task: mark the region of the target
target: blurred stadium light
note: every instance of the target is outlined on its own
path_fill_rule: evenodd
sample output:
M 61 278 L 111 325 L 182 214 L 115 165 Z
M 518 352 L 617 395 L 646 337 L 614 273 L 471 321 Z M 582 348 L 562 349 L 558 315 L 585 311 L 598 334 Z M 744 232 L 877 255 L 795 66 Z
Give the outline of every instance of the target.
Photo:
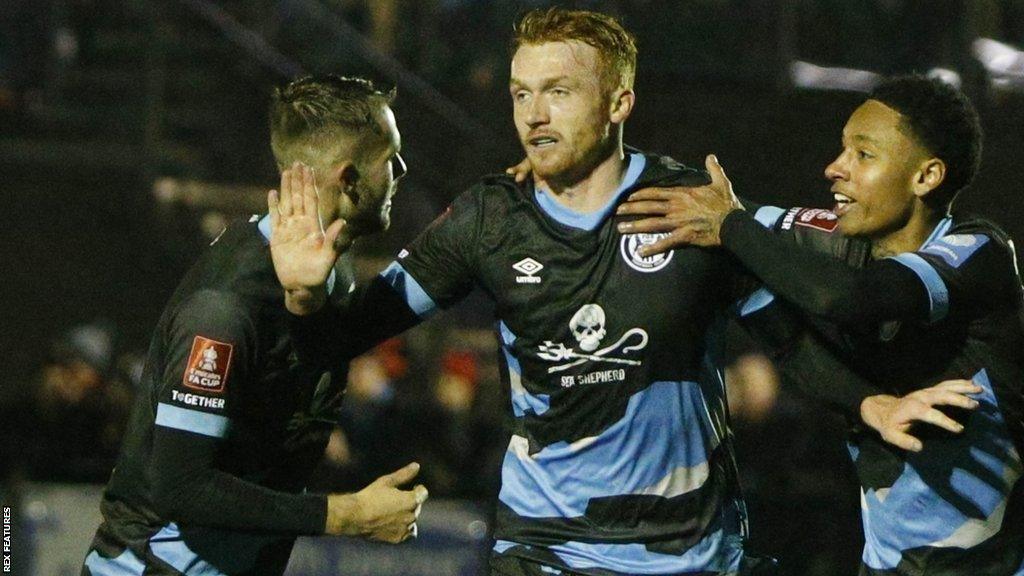
M 978 38 L 972 44 L 972 51 L 988 73 L 990 85 L 995 88 L 1007 88 L 1020 91 L 1024 90 L 1024 51 L 1007 44 L 988 38 Z
M 795 61 L 789 64 L 790 79 L 794 87 L 803 89 L 822 90 L 833 90 L 868 93 L 883 79 L 883 75 L 869 71 L 838 67 L 824 67 L 802 61 Z M 933 68 L 927 72 L 927 76 L 938 79 L 957 88 L 962 87 L 962 77 L 955 71 L 943 68 Z
M 879 74 L 867 71 L 838 67 L 824 67 L 801 61 L 795 61 L 789 64 L 790 79 L 795 87 L 805 89 L 828 90 L 837 90 L 859 92 L 868 92 L 883 79 Z

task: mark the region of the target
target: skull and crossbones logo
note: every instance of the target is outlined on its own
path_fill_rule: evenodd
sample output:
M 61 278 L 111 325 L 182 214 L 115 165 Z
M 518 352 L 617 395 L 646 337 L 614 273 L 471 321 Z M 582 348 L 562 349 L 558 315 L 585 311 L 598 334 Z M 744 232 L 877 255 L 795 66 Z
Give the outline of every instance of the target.
M 580 349 L 586 352 L 592 352 L 598 348 L 601 341 L 607 333 L 605 327 L 606 317 L 602 308 L 595 304 L 587 304 L 579 309 L 570 320 L 570 328 L 579 345 Z
M 629 330 L 613 344 L 599 349 L 602 341 L 607 334 L 607 317 L 602 307 L 597 304 L 585 304 L 570 319 L 569 326 L 581 352 L 576 352 L 573 348 L 547 340 L 539 346 L 539 358 L 554 362 L 569 362 L 547 368 L 549 373 L 562 371 L 589 361 L 598 361 L 630 365 L 640 365 L 642 361 L 625 358 L 607 356 L 621 348 L 621 353 L 626 354 L 646 348 L 648 336 L 644 329 L 634 328 Z M 639 340 L 632 344 L 623 345 L 638 336 Z

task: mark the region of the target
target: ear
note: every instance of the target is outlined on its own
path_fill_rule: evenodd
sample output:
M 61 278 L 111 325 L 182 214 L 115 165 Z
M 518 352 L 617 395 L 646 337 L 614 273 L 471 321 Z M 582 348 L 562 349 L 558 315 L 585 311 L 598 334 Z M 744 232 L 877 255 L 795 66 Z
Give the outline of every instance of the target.
M 943 160 L 932 157 L 923 161 L 914 176 L 913 191 L 918 198 L 922 198 L 941 185 L 945 178 L 946 170 L 946 166 Z
M 356 185 L 360 176 L 359 171 L 351 161 L 346 160 L 335 165 L 331 170 L 331 180 L 338 183 L 339 191 L 349 197 L 353 204 L 357 204 L 359 199 Z
M 629 116 L 635 103 L 635 94 L 632 90 L 626 89 L 619 89 L 613 93 L 610 105 L 610 119 L 613 124 L 622 124 Z

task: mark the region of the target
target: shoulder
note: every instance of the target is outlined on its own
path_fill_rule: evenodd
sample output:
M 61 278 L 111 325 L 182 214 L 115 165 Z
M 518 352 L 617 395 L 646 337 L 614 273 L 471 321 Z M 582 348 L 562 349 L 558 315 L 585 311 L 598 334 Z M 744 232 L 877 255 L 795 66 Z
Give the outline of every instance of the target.
M 629 153 L 642 154 L 645 161 L 644 169 L 638 181 L 638 186 L 702 186 L 710 183 L 710 177 L 704 169 L 688 166 L 668 156 L 643 152 L 633 149 L 628 149 Z
M 491 174 L 484 177 L 458 195 L 435 221 L 434 225 L 448 221 L 466 224 L 473 221 L 499 219 L 513 209 L 526 203 L 528 190 L 526 185 L 517 184 L 512 177 L 502 174 Z
M 171 337 L 178 336 L 202 335 L 212 339 L 220 338 L 235 341 L 246 338 L 253 330 L 258 313 L 254 310 L 250 301 L 238 294 L 227 290 L 204 288 L 191 293 L 176 305 L 171 316 L 169 329 Z
M 954 217 L 951 222 L 925 243 L 919 251 L 940 259 L 953 268 L 957 268 L 967 262 L 980 256 L 1016 267 L 1013 243 L 1008 234 L 996 224 L 986 219 L 969 215 Z
M 515 182 L 514 178 L 505 174 L 489 174 L 482 178 L 457 198 L 471 201 L 477 205 L 502 203 L 509 204 L 516 203 L 526 198 L 529 186 Z

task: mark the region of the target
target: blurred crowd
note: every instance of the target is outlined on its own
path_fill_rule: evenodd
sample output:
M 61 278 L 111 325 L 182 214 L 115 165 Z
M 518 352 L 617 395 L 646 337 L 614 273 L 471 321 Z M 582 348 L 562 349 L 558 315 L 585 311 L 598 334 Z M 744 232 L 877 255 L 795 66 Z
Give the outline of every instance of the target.
M 412 460 L 422 463 L 421 479 L 435 497 L 493 503 L 499 487 L 501 460 L 505 454 L 508 392 L 500 383 L 494 337 L 488 330 L 464 329 L 452 324 L 436 323 L 384 343 L 351 363 L 343 411 L 310 488 L 326 491 L 355 490 Z M 843 425 L 838 419 L 823 417 L 821 409 L 792 394 L 766 357 L 737 336 L 730 341 L 731 362 L 726 373 L 741 478 L 750 509 L 754 550 L 780 557 L 791 574 L 842 574 L 855 563 L 860 545 L 859 519 L 850 467 L 842 446 Z M 52 342 L 46 363 L 40 367 L 25 406 L 5 406 L 5 433 L 13 450 L 3 462 L 6 489 L 15 490 L 20 480 L 67 483 L 104 483 L 113 467 L 139 381 L 144 351 L 120 340 L 113 324 L 101 320 L 73 328 Z M 816 542 L 815 554 L 806 552 Z

